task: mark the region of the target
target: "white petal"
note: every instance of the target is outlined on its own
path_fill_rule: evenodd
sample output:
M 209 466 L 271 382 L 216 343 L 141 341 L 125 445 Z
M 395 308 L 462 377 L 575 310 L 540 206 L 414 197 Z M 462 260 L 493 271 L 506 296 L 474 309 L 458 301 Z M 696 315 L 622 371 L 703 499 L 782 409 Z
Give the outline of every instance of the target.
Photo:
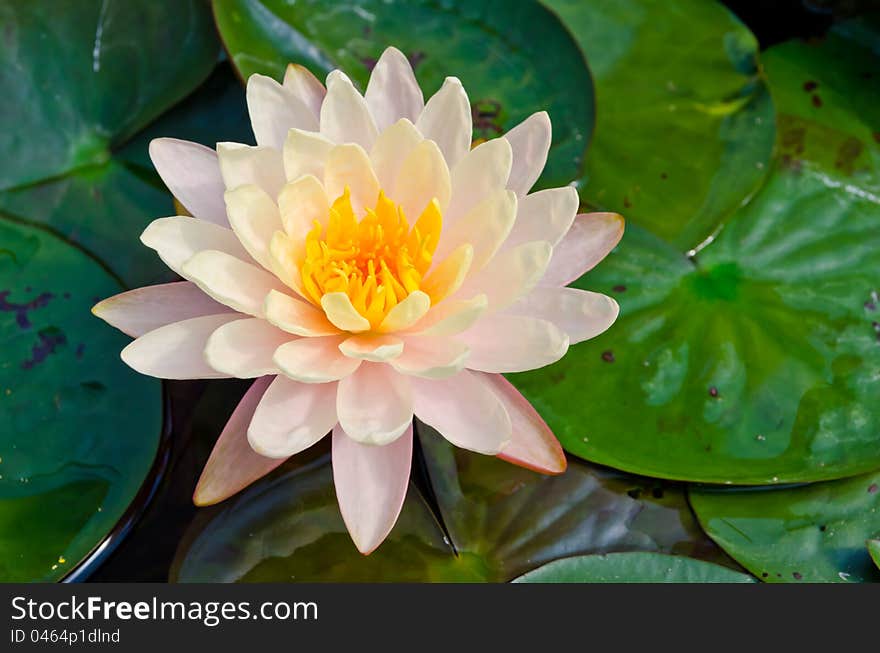
M 513 152 L 513 162 L 507 186 L 521 197 L 527 194 L 539 177 L 545 166 L 547 159 L 552 137 L 551 119 L 545 110 L 534 114 L 506 133 L 504 137 L 511 145 Z
M 503 404 L 481 375 L 463 371 L 453 377 L 442 380 L 413 379 L 412 384 L 415 415 L 418 419 L 434 428 L 454 445 L 483 454 L 494 455 L 501 451 L 511 438 L 511 422 Z
M 323 311 L 318 309 L 311 304 L 272 289 L 265 299 L 265 314 L 268 321 L 284 331 L 301 336 L 312 337 L 338 334 L 339 330 L 330 323 Z
M 401 173 L 397 177 L 389 195 L 403 210 L 405 216 L 413 222 L 425 209 L 432 200 L 436 199 L 443 214 L 449 203 L 451 189 L 449 172 L 442 154 L 435 142 L 428 140 L 423 140 L 413 148 L 401 166 Z
M 369 157 L 366 152 L 360 145 L 350 143 L 335 146 L 328 155 L 325 165 L 324 185 L 328 198 L 332 201 L 341 196 L 346 188 L 350 188 L 352 207 L 356 216 L 361 216 L 367 208 L 375 208 L 379 192 L 379 183 L 373 170 Z
M 465 368 L 467 359 L 469 355 L 469 348 L 465 344 L 447 337 L 417 336 L 407 336 L 404 341 L 403 353 L 389 363 L 399 372 L 409 375 L 432 379 L 446 378 L 456 374 Z
M 257 145 L 270 147 L 280 151 L 284 144 L 289 129 L 294 128 L 312 131 L 318 131 L 318 121 L 308 106 L 299 98 L 272 78 L 253 73 L 248 79 L 246 92 L 248 109 Z
M 123 361 L 138 372 L 146 375 L 167 379 L 187 379 L 226 378 L 230 375 L 218 371 L 209 366 L 203 354 L 207 339 L 218 328 L 224 324 L 241 318 L 240 314 L 229 313 L 220 315 L 201 316 L 166 325 L 149 332 L 135 340 L 122 350 L 121 355 Z
M 460 289 L 458 296 L 463 297 L 484 293 L 488 297 L 490 311 L 501 310 L 532 290 L 543 276 L 553 252 L 553 248 L 547 242 L 537 241 L 499 252 L 483 270 L 470 275 Z
M 321 304 L 329 321 L 339 329 L 355 333 L 370 330 L 370 322 L 358 313 L 347 294 L 341 292 L 325 293 L 321 299 Z
M 160 138 L 152 140 L 149 146 L 149 154 L 158 173 L 169 190 L 188 211 L 197 218 L 223 226 L 228 226 L 223 198 L 224 184 L 220 171 L 216 152 L 199 144 L 172 138 Z
M 339 144 L 348 143 L 356 143 L 368 151 L 372 146 L 377 136 L 378 132 L 375 122 L 364 99 L 354 87 L 350 79 L 339 70 L 334 70 L 327 76 L 327 91 L 320 113 L 320 133 L 332 142 Z
M 280 230 L 282 226 L 278 208 L 274 200 L 260 187 L 252 184 L 240 186 L 225 193 L 228 217 L 233 230 L 241 243 L 253 259 L 265 268 L 271 271 L 270 243 L 275 232 Z
M 286 184 L 279 195 L 278 204 L 281 219 L 285 232 L 298 247 L 303 244 L 308 233 L 313 229 L 315 221 L 323 225 L 327 225 L 329 214 L 329 202 L 323 186 L 317 178 L 311 175 L 306 175 Z
M 400 331 L 408 328 L 415 324 L 425 316 L 431 307 L 430 297 L 424 292 L 417 290 L 409 294 L 406 298 L 391 309 L 381 323 L 378 330 L 383 333 Z
M 452 194 L 450 206 L 445 219 L 450 224 L 457 221 L 476 205 L 493 193 L 505 189 L 511 167 L 512 155 L 509 143 L 501 137 L 483 143 L 468 152 L 451 171 Z
M 562 358 L 568 349 L 569 343 L 568 336 L 552 323 L 541 319 L 501 313 L 482 318 L 470 329 L 456 337 L 471 347 L 471 354 L 467 362 L 467 368 L 487 372 L 502 373 L 528 371 L 548 365 Z
M 312 384 L 299 383 L 284 376 L 277 376 L 263 397 L 250 423 L 247 434 L 251 446 L 257 453 L 274 458 L 284 458 L 303 451 L 327 435 L 336 423 L 336 383 Z
M 295 180 L 304 175 L 312 175 L 320 179 L 323 178 L 325 161 L 333 143 L 317 133 L 295 129 L 290 129 L 283 147 L 283 163 L 286 178 L 291 181 Z
M 138 337 L 161 326 L 195 317 L 231 312 L 229 308 L 212 299 L 191 282 L 184 281 L 144 287 L 121 293 L 100 302 L 92 308 L 92 313 L 114 327 L 133 337 Z
M 554 249 L 553 256 L 540 283 L 541 286 L 564 286 L 577 279 L 594 267 L 615 247 L 622 237 L 624 230 L 624 220 L 620 215 L 613 213 L 592 213 L 578 215 L 567 233 Z
M 360 360 L 345 356 L 338 348 L 345 336 L 328 336 L 326 337 L 309 337 L 293 340 L 283 345 L 276 350 L 274 357 L 275 364 L 291 379 L 305 383 L 325 383 L 338 380 L 352 374 L 361 364 Z
M 279 191 L 286 181 L 281 153 L 277 150 L 268 147 L 250 146 L 234 143 L 223 142 L 217 144 L 218 157 L 222 176 L 227 190 L 231 190 L 243 185 L 256 185 L 273 198 L 277 198 Z
M 303 66 L 298 64 L 290 63 L 287 67 L 283 80 L 283 87 L 289 90 L 307 106 L 317 120 L 320 115 L 320 108 L 327 90 L 319 79 Z
M 513 192 L 502 188 L 495 191 L 475 206 L 464 216 L 453 224 L 441 234 L 440 242 L 435 253 L 437 260 L 442 259 L 462 243 L 470 242 L 475 250 L 470 269 L 472 274 L 481 269 L 489 262 L 507 238 L 517 217 L 517 198 Z
M 412 414 L 412 401 L 409 378 L 399 374 L 386 364 L 365 362 L 353 373 L 340 381 L 337 396 L 337 413 L 340 425 L 350 437 L 365 444 L 386 445 L 400 437 L 411 426 Z
M 219 371 L 238 378 L 254 378 L 266 375 L 278 374 L 279 370 L 273 361 L 273 354 L 279 346 L 291 340 L 292 336 L 260 318 L 244 318 L 225 324 L 214 331 L 207 341 L 204 352 L 205 358 L 210 366 Z
M 208 250 L 199 253 L 187 261 L 183 267 L 184 275 L 198 285 L 202 290 L 221 303 L 243 313 L 259 317 L 265 317 L 264 310 L 265 298 L 272 289 L 283 292 L 285 287 L 275 276 L 257 267 L 219 251 Z
M 184 263 L 197 253 L 206 250 L 218 250 L 244 261 L 251 259 L 235 234 L 231 229 L 204 221 L 185 216 L 174 216 L 155 220 L 147 226 L 140 238 L 145 245 L 157 251 L 162 261 L 178 274 L 185 277 L 182 269 Z
M 447 77 L 439 91 L 430 98 L 416 122 L 416 126 L 423 136 L 436 142 L 444 156 L 447 165 L 451 168 L 469 151 L 472 137 L 472 114 L 467 94 L 457 78 Z
M 380 447 L 362 444 L 349 437 L 341 427 L 337 426 L 333 431 L 332 456 L 333 479 L 341 514 L 354 543 L 360 552 L 367 555 L 377 548 L 391 531 L 401 511 L 408 488 L 412 455 L 413 438 L 411 425 L 394 443 Z
M 507 309 L 508 313 L 539 318 L 552 322 L 568 335 L 572 345 L 594 337 L 604 332 L 613 324 L 619 314 L 619 306 L 615 300 L 605 295 L 573 288 L 539 287 Z
M 430 336 L 448 336 L 456 334 L 469 328 L 488 308 L 488 298 L 482 294 L 467 300 L 460 300 L 448 299 L 431 308 L 427 315 L 411 329 L 412 334 Z
M 383 130 L 400 119 L 406 118 L 413 122 L 417 119 L 424 107 L 424 101 L 422 92 L 418 85 L 411 66 L 404 54 L 394 47 L 389 47 L 382 54 L 373 69 L 365 94 L 365 99 L 379 130 Z
M 411 122 L 406 119 L 401 119 L 380 133 L 370 153 L 371 163 L 382 188 L 392 188 L 401 171 L 401 166 L 406 158 L 416 146 L 423 140 L 422 136 Z
M 339 346 L 340 351 L 347 356 L 363 360 L 375 362 L 383 362 L 394 359 L 400 355 L 404 347 L 403 341 L 398 337 L 391 335 L 382 335 L 364 334 L 351 336 L 342 342 Z
M 543 190 L 527 195 L 519 200 L 515 224 L 504 244 L 504 248 L 510 248 L 528 242 L 543 240 L 548 242 L 555 247 L 570 229 L 578 210 L 579 198 L 576 189 L 569 186 Z

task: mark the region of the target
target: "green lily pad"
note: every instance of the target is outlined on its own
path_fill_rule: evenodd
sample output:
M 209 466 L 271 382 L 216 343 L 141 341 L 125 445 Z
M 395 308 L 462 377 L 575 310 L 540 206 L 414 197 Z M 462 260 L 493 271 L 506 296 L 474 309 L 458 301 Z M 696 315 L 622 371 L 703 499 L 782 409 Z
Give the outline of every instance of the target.
M 703 0 L 677 0 L 661 3 L 644 0 L 541 0 L 558 15 L 575 36 L 590 65 L 596 89 L 597 125 L 580 188 L 582 200 L 593 206 L 622 213 L 630 223 L 642 225 L 684 251 L 697 246 L 758 189 L 767 171 L 774 143 L 774 106 L 758 68 L 756 38 L 720 3 Z
M 197 0 L 183 0 L 174 3 L 86 0 L 74 3 L 59 3 L 46 0 L 0 1 L 0 22 L 4 27 L 4 37 L 0 42 L 0 84 L 6 95 L 0 114 L 0 121 L 6 127 L 0 135 L 0 189 L 15 187 L 66 173 L 73 169 L 107 162 L 110 151 L 191 91 L 210 73 L 218 54 L 218 43 L 212 27 L 209 7 Z
M 880 570 L 880 539 L 868 540 L 867 545 L 868 551 L 872 559 L 879 570 Z
M 654 553 L 633 552 L 582 556 L 556 560 L 514 579 L 514 583 L 748 583 L 755 582 L 752 577 L 712 563 L 683 557 Z
M 553 366 L 511 378 L 547 420 L 567 450 L 585 458 L 639 474 L 695 481 L 747 484 L 766 484 L 822 480 L 854 475 L 880 467 L 880 326 L 880 196 L 875 161 L 880 160 L 880 145 L 869 134 L 880 125 L 880 107 L 867 99 L 877 95 L 877 78 L 865 79 L 864 73 L 878 70 L 880 61 L 842 28 L 814 53 L 804 44 L 789 44 L 767 51 L 767 68 L 781 112 L 780 157 L 759 194 L 730 220 L 715 240 L 691 259 L 657 237 L 632 225 L 615 253 L 574 285 L 614 294 L 621 304 L 621 317 L 608 333 L 573 348 L 563 360 Z M 816 107 L 805 87 L 807 81 L 823 90 L 828 102 Z M 823 67 L 811 66 L 821 56 Z
M 669 552 L 724 560 L 696 526 L 680 489 L 574 462 L 562 476 L 547 477 L 492 458 L 454 449 L 429 429 L 420 425 L 430 490 L 437 503 L 442 526 L 418 487 L 412 484 L 400 518 L 388 539 L 369 557 L 360 556 L 351 542 L 338 511 L 326 447 L 294 458 L 289 464 L 222 504 L 201 511 L 182 543 L 172 570 L 172 580 L 189 582 L 204 581 L 507 581 L 539 565 L 562 556 L 621 550 L 644 550 Z
M 690 501 L 704 529 L 726 551 L 752 573 L 768 582 L 845 582 L 880 581 L 880 571 L 875 567 L 865 546 L 866 539 L 880 537 L 880 472 L 853 478 L 786 489 L 735 491 L 690 490 Z
M 117 354 L 129 339 L 112 329 L 102 325 L 88 311 L 96 300 L 120 291 L 119 283 L 95 260 L 44 229 L 0 218 L 0 339 L 4 353 L 0 367 L 0 478 L 0 582 L 57 580 L 66 574 L 111 531 L 132 501 L 153 463 L 162 427 L 160 382 L 137 374 L 124 365 Z
M 593 127 L 593 92 L 589 71 L 578 47 L 556 17 L 537 3 L 496 0 L 450 0 L 439 4 L 430 0 L 356 0 L 342 4 L 308 0 L 292 3 L 281 0 L 225 0 L 213 2 L 217 25 L 231 59 L 244 79 L 256 72 L 280 79 L 288 62 L 302 63 L 321 77 L 336 67 L 343 70 L 364 89 L 373 65 L 387 45 L 397 46 L 409 57 L 426 97 L 438 89 L 446 75 L 459 77 L 470 96 L 474 114 L 474 138 L 490 138 L 501 134 L 535 111 L 548 110 L 554 125 L 553 149 L 541 183 L 545 185 L 564 185 L 577 176 Z

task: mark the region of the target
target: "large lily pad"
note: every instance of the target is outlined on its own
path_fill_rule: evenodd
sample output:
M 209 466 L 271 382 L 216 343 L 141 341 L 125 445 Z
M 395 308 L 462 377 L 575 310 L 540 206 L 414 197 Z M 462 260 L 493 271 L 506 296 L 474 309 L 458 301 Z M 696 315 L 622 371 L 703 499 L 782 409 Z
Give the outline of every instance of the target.
M 208 75 L 216 60 L 219 45 L 211 26 L 210 10 L 202 1 L 190 0 L 171 2 L 88 0 L 72 3 L 59 3 L 46 0 L 0 1 L 0 20 L 5 32 L 0 44 L 0 84 L 6 96 L 0 110 L 0 120 L 5 128 L 0 134 L 0 190 L 63 174 L 77 167 L 106 163 L 110 149 L 132 135 L 192 90 Z
M 601 209 L 617 211 L 684 250 L 695 247 L 756 190 L 766 173 L 774 142 L 774 108 L 757 63 L 758 44 L 752 33 L 718 2 L 702 0 L 678 0 L 660 3 L 644 0 L 543 0 L 571 30 L 587 57 L 596 84 L 597 124 L 580 189 L 583 200 Z
M 868 539 L 880 536 L 880 472 L 853 478 L 786 489 L 734 491 L 691 490 L 690 501 L 707 533 L 732 556 L 755 575 L 769 582 L 845 582 L 880 581 L 880 571 L 873 563 L 865 544 Z
M 880 199 L 876 161 L 880 160 L 880 146 L 871 134 L 880 127 L 880 109 L 876 103 L 878 59 L 843 27 L 815 53 L 810 45 L 789 44 L 767 51 L 767 68 L 782 114 L 781 156 L 760 193 L 728 222 L 716 239 L 690 260 L 654 235 L 631 225 L 616 253 L 574 285 L 615 294 L 621 303 L 621 318 L 607 334 L 575 347 L 559 364 L 511 379 L 532 401 L 571 453 L 640 474 L 696 481 L 755 484 L 821 480 L 853 475 L 880 467 L 880 343 L 878 337 L 880 314 Z M 820 104 L 811 98 L 817 88 L 824 99 Z
M 215 0 L 214 10 L 220 34 L 234 64 L 244 78 L 258 72 L 280 79 L 288 62 L 304 64 L 321 77 L 334 68 L 341 68 L 364 89 L 372 66 L 387 45 L 395 45 L 410 57 L 425 95 L 437 91 L 445 76 L 459 76 L 470 95 L 474 116 L 474 138 L 489 138 L 499 135 L 533 112 L 547 109 L 554 124 L 554 144 L 542 184 L 563 185 L 577 176 L 593 127 L 593 95 L 590 75 L 580 50 L 556 17 L 537 3 L 499 0 L 455 0 L 439 3 L 428 0 L 355 0 L 343 4 L 309 0 L 292 3 L 281 0 Z
M 453 448 L 424 426 L 420 443 L 425 451 L 430 491 L 439 506 L 439 522 L 430 506 L 434 499 L 426 500 L 415 485 L 411 486 L 401 517 L 388 539 L 368 558 L 357 553 L 343 525 L 336 502 L 328 456 L 317 451 L 262 480 L 229 501 L 202 512 L 181 545 L 172 572 L 172 581 L 507 581 L 543 563 L 562 556 L 622 550 L 665 551 L 719 560 L 718 553 L 696 526 L 679 489 L 574 462 L 563 476 L 545 477 L 498 460 Z
M 653 553 L 632 552 L 582 556 L 556 560 L 514 579 L 514 583 L 746 583 L 755 582 L 752 577 L 716 564 L 684 557 Z
M 138 375 L 123 364 L 117 355 L 128 339 L 109 327 L 102 327 L 88 311 L 97 299 L 119 292 L 121 286 L 98 262 L 44 229 L 0 218 L 0 339 L 4 353 L 0 365 L 0 519 L 0 581 L 55 580 L 66 574 L 106 536 L 132 501 L 153 463 L 162 426 L 160 382 Z

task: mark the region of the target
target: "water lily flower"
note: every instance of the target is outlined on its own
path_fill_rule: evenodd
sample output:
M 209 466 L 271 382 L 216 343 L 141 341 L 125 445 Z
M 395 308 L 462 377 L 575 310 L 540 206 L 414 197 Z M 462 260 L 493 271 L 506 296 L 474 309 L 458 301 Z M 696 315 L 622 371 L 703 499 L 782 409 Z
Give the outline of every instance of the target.
M 282 83 L 260 74 L 249 77 L 247 103 L 257 146 L 218 142 L 216 149 L 166 137 L 152 141 L 149 153 L 158 172 L 174 196 L 193 215 L 157 218 L 140 237 L 184 281 L 135 289 L 99 302 L 92 312 L 136 339 L 122 351 L 123 361 L 139 372 L 164 379 L 256 378 L 223 430 L 196 489 L 194 501 L 201 506 L 225 499 L 332 432 L 332 470 L 341 513 L 358 550 L 368 554 L 383 541 L 399 517 L 409 480 L 415 416 L 457 446 L 548 473 L 562 473 L 566 463 L 561 447 L 541 417 L 501 374 L 532 370 L 558 361 L 573 344 L 603 333 L 617 318 L 618 304 L 606 295 L 565 287 L 595 265 L 618 243 L 624 227 L 620 215 L 604 213 L 578 215 L 578 194 L 572 186 L 529 192 L 546 164 L 552 129 L 546 112 L 535 113 L 503 136 L 472 147 L 472 115 L 468 96 L 458 79 L 450 77 L 426 103 L 408 60 L 392 47 L 377 61 L 363 96 L 341 70 L 329 73 L 325 86 L 302 66 L 290 65 Z

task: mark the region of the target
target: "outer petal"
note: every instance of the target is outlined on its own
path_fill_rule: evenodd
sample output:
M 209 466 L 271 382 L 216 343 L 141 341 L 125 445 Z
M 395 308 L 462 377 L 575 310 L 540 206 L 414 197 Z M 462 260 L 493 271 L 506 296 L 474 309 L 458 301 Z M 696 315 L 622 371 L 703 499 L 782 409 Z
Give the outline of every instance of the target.
M 577 213 L 579 205 L 579 198 L 575 187 L 568 186 L 543 190 L 528 195 L 519 200 L 516 221 L 503 247 L 510 248 L 528 242 L 545 240 L 555 247 L 570 229 Z
M 114 327 L 133 337 L 137 337 L 165 325 L 196 317 L 232 312 L 229 308 L 210 298 L 193 283 L 184 281 L 144 287 L 121 293 L 100 302 L 92 308 L 92 313 Z
M 382 188 L 392 188 L 400 172 L 403 162 L 415 147 L 423 140 L 422 136 L 411 122 L 406 119 L 401 119 L 380 133 L 370 153 L 371 160 L 378 179 Z
M 512 306 L 506 311 L 512 314 L 530 316 L 550 321 L 569 336 L 572 345 L 597 336 L 609 328 L 617 318 L 620 308 L 615 300 L 603 294 L 572 288 L 541 287 L 535 290 Z
M 231 190 L 243 185 L 256 185 L 273 198 L 277 198 L 278 193 L 286 181 L 283 166 L 281 153 L 277 150 L 268 147 L 250 146 L 237 143 L 224 142 L 217 144 L 217 149 L 220 168 L 226 189 Z
M 356 143 L 369 152 L 378 134 L 376 124 L 364 99 L 354 87 L 350 79 L 339 70 L 334 70 L 327 76 L 327 94 L 322 105 L 320 115 L 320 133 L 332 142 L 339 144 L 348 143 Z
M 275 232 L 280 230 L 282 226 L 278 208 L 274 200 L 259 186 L 251 184 L 238 187 L 225 193 L 228 217 L 234 233 L 252 258 L 265 268 L 271 271 L 270 246 L 271 240 Z
M 441 89 L 428 100 L 424 109 L 416 121 L 416 126 L 423 136 L 436 142 L 444 156 L 447 164 L 451 169 L 469 150 L 472 136 L 472 116 L 468 97 L 459 80 L 453 77 L 447 77 Z
M 256 410 L 247 432 L 247 438 L 255 452 L 274 458 L 283 458 L 299 453 L 322 439 L 336 424 L 336 383 L 314 384 L 300 383 L 279 375 L 270 386 Z
M 332 461 L 334 483 L 342 517 L 355 544 L 360 552 L 367 555 L 377 548 L 392 529 L 402 508 L 409 482 L 413 440 L 411 424 L 404 434 L 395 441 L 385 446 L 373 446 L 360 443 L 349 437 L 339 425 L 333 430 Z
M 379 130 L 383 130 L 401 118 L 406 118 L 413 122 L 417 119 L 424 107 L 423 95 L 414 75 L 409 61 L 397 48 L 389 47 L 383 53 L 374 67 L 365 94 L 365 99 Z
M 324 174 L 324 163 L 333 143 L 318 133 L 295 129 L 290 129 L 283 147 L 283 161 L 284 169 L 287 180 L 292 181 L 304 175 L 312 175 L 320 179 Z
M 279 370 L 273 361 L 274 352 L 280 346 L 290 340 L 292 336 L 260 318 L 244 318 L 225 324 L 214 331 L 207 341 L 204 351 L 204 358 L 213 369 L 238 378 L 254 378 L 266 375 L 278 374 Z
M 524 244 L 501 252 L 494 257 L 488 266 L 470 276 L 462 286 L 458 296 L 463 297 L 484 293 L 488 297 L 490 311 L 501 310 L 532 290 L 543 276 L 552 255 L 553 250 L 549 243 L 539 241 Z
M 579 214 L 568 232 L 554 249 L 553 256 L 540 283 L 541 286 L 564 286 L 577 279 L 598 264 L 619 243 L 624 231 L 624 220 L 620 215 L 612 213 Z
M 488 298 L 482 294 L 467 300 L 457 300 L 449 299 L 432 308 L 425 317 L 421 320 L 410 330 L 414 335 L 434 336 L 447 336 L 459 333 L 470 327 L 488 308 Z
M 193 502 L 198 506 L 206 506 L 218 503 L 235 494 L 274 469 L 284 462 L 284 458 L 273 459 L 259 455 L 249 445 L 247 437 L 247 429 L 256 408 L 273 379 L 270 375 L 256 380 L 245 394 L 230 417 L 214 447 L 199 480 L 193 496 Z
M 447 222 L 451 224 L 457 221 L 475 206 L 491 194 L 505 188 L 511 168 L 512 152 L 509 144 L 503 137 L 483 143 L 471 150 L 456 164 L 451 173 L 452 197 L 447 216 Z
M 512 434 L 510 442 L 497 456 L 514 464 L 547 474 L 558 474 L 565 471 L 567 463 L 562 447 L 548 426 L 527 400 L 500 374 L 482 374 L 485 381 L 490 384 L 496 395 L 502 402 L 512 423 Z
M 256 74 L 249 76 L 246 93 L 248 108 L 257 145 L 270 147 L 281 151 L 289 129 L 296 128 L 311 131 L 318 131 L 318 121 L 308 106 L 292 92 L 271 78 L 263 75 Z
M 450 202 L 451 185 L 449 172 L 442 154 L 436 143 L 430 140 L 423 140 L 412 149 L 400 167 L 401 172 L 396 179 L 390 195 L 402 208 L 405 215 L 412 219 L 422 214 L 430 202 L 436 199 L 442 214 L 446 209 Z
M 325 314 L 311 304 L 272 289 L 266 297 L 265 306 L 266 319 L 279 328 L 291 334 L 308 337 L 322 336 L 339 334 L 339 330 L 328 321 Z
M 392 335 L 370 335 L 355 335 L 348 338 L 339 345 L 340 351 L 347 356 L 363 360 L 375 362 L 383 362 L 399 357 L 405 345 L 400 338 Z
M 275 276 L 257 267 L 219 251 L 208 250 L 199 253 L 187 261 L 183 267 L 184 276 L 196 283 L 203 291 L 218 301 L 238 311 L 257 317 L 264 317 L 264 301 L 269 292 L 274 289 L 282 293 L 285 287 Z
M 164 263 L 175 272 L 185 277 L 182 268 L 184 263 L 196 254 L 205 250 L 217 250 L 247 262 L 250 257 L 232 230 L 215 224 L 185 216 L 174 216 L 155 220 L 147 226 L 140 239 L 147 246 L 155 250 Z
M 444 380 L 431 380 L 413 379 L 414 410 L 418 419 L 433 427 L 454 445 L 480 453 L 494 455 L 500 452 L 511 439 L 511 423 L 503 404 L 482 375 L 466 371 Z
M 475 370 L 498 373 L 518 372 L 536 369 L 550 364 L 562 358 L 568 349 L 569 341 L 568 336 L 550 322 L 534 318 L 505 314 L 498 314 L 482 318 L 472 328 L 457 337 L 471 347 L 471 354 L 466 367 Z
M 364 444 L 386 445 L 397 439 L 410 427 L 412 418 L 412 400 L 409 379 L 400 375 L 387 365 L 380 363 L 364 363 L 353 373 L 340 381 L 337 397 L 337 413 L 340 425 L 350 437 Z
M 203 351 L 208 338 L 218 327 L 241 318 L 237 313 L 197 317 L 166 325 L 149 332 L 135 340 L 122 350 L 121 355 L 124 362 L 140 373 L 160 378 L 176 379 L 226 378 L 230 375 L 213 370 L 204 358 Z
M 389 362 L 397 371 L 403 374 L 431 379 L 447 378 L 456 374 L 464 369 L 469 353 L 469 348 L 461 342 L 446 337 L 416 336 L 408 336 L 404 341 L 403 353 Z
M 318 78 L 302 65 L 291 63 L 287 66 L 283 80 L 283 87 L 291 92 L 303 102 L 317 119 L 319 118 L 321 105 L 326 92 L 325 88 Z
M 222 195 L 225 189 L 219 166 L 216 152 L 199 144 L 172 138 L 160 138 L 152 140 L 149 147 L 150 157 L 158 173 L 170 191 L 191 214 L 197 218 L 223 226 L 228 226 Z
M 517 218 L 517 198 L 513 192 L 500 188 L 473 207 L 463 218 L 455 222 L 442 235 L 434 257 L 443 258 L 456 247 L 465 242 L 470 242 L 474 249 L 474 256 L 471 265 L 471 274 L 483 268 L 495 254 L 507 238 Z
M 301 338 L 288 342 L 277 349 L 274 356 L 275 363 L 285 375 L 294 380 L 304 383 L 326 383 L 346 377 L 355 372 L 361 364 L 361 360 L 345 356 L 338 348 L 345 336 L 317 337 Z
M 540 176 L 546 163 L 552 136 L 552 130 L 550 120 L 546 111 L 541 111 L 532 115 L 508 132 L 504 138 L 510 142 L 513 152 L 513 164 L 508 182 L 508 187 L 520 196 L 525 196 Z
M 364 149 L 359 144 L 350 143 L 335 146 L 328 155 L 325 165 L 324 184 L 328 199 L 334 199 L 342 195 L 346 187 L 350 188 L 352 207 L 356 216 L 362 215 L 365 209 L 375 207 L 379 192 L 379 183 L 373 171 L 369 157 Z

